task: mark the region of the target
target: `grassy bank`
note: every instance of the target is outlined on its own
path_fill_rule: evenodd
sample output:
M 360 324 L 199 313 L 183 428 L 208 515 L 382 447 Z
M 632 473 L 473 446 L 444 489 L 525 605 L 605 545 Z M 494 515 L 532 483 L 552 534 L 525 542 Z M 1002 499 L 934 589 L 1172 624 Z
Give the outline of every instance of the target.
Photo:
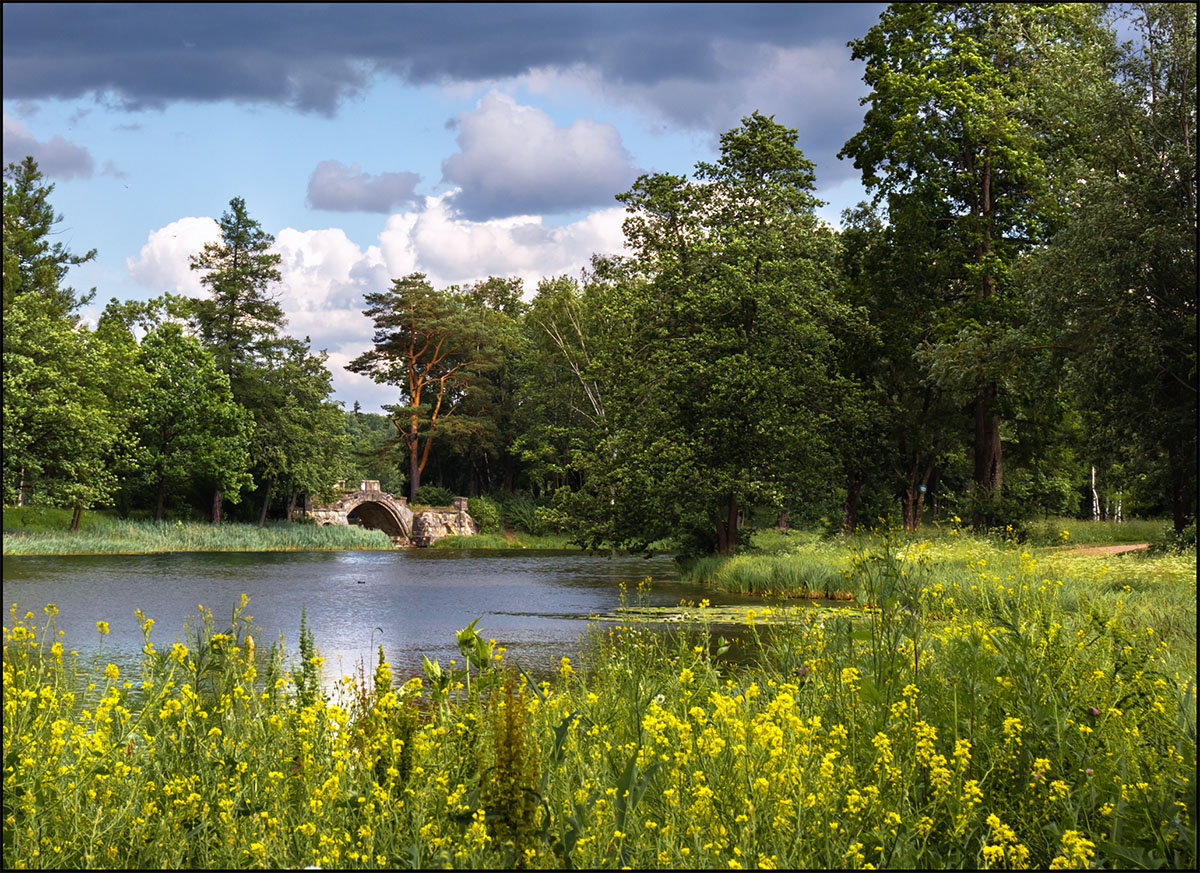
M 43 508 L 4 508 L 3 555 L 133 554 L 193 551 L 264 551 L 390 549 L 393 545 L 384 533 L 351 526 L 321 526 L 281 522 L 269 523 L 263 527 L 246 524 L 224 524 L 216 526 L 178 520 L 160 523 L 149 521 L 125 521 L 103 513 L 85 513 L 78 532 L 68 532 L 70 510 L 50 510 Z
M 575 549 L 580 547 L 571 543 L 568 535 L 560 534 L 536 535 L 520 532 L 511 532 L 507 534 L 493 533 L 483 533 L 470 536 L 447 536 L 435 542 L 432 548 L 467 549 L 548 549 L 552 550 Z
M 247 640 L 247 619 L 217 633 L 210 620 L 188 643 L 157 652 L 146 620 L 147 651 L 139 671 L 125 676 L 113 665 L 84 668 L 55 647 L 54 617 L 12 616 L 4 629 L 4 867 L 488 867 L 781 868 L 1196 867 L 1195 673 L 1180 668 L 1179 640 L 1138 624 L 1127 611 L 1080 610 L 1030 565 L 968 609 L 959 599 L 980 582 L 968 576 L 938 593 L 928 587 L 922 556 L 869 547 L 849 570 L 878 609 L 808 612 L 797 620 L 751 630 L 757 645 L 739 664 L 725 662 L 701 623 L 698 645 L 637 627 L 593 631 L 574 666 L 565 658 L 555 681 L 534 686 L 505 663 L 502 653 L 470 627 L 459 634 L 460 664 L 427 666 L 425 676 L 396 682 L 384 664 L 334 688 L 318 688 L 319 655 L 292 669 Z

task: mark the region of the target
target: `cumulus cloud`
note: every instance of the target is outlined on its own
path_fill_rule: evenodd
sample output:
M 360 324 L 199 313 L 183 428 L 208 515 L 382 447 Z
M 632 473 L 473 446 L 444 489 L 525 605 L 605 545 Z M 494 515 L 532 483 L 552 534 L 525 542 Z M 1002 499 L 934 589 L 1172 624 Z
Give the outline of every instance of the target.
M 533 215 L 478 221 L 463 218 L 448 204 L 455 191 L 436 197 L 426 197 L 419 208 L 390 216 L 375 245 L 363 249 L 338 228 L 303 231 L 289 227 L 278 231 L 272 250 L 280 255 L 281 282 L 274 290 L 288 320 L 286 329 L 291 335 L 310 338 L 313 349 L 326 349 L 336 395 L 347 402 L 357 399 L 369 410 L 376 404 L 396 402 L 397 390 L 343 370 L 344 365 L 371 347 L 372 323 L 363 313 L 365 293 L 387 289 L 394 279 L 413 272 L 424 272 L 435 287 L 462 285 L 491 276 L 521 277 L 529 297 L 542 277 L 579 273 L 594 253 L 613 254 L 624 251 L 621 225 L 625 215 L 623 208 L 602 209 L 566 226 L 544 225 L 540 216 Z M 126 259 L 132 278 L 155 293 L 170 291 L 201 297 L 208 295 L 197 274 L 188 267 L 190 257 L 221 235 L 214 219 L 188 217 L 151 232 L 137 258 Z
M 33 156 L 42 172 L 49 178 L 68 179 L 77 177 L 90 178 L 94 171 L 94 161 L 86 148 L 76 145 L 57 135 L 45 142 L 37 140 L 20 121 L 3 113 L 3 164 L 19 163 L 27 156 Z
M 137 258 L 126 258 L 126 266 L 133 279 L 156 294 L 166 291 L 200 297 L 207 296 L 207 291 L 201 283 L 199 273 L 190 269 L 190 257 L 201 252 L 205 244 L 221 240 L 220 227 L 214 219 L 207 217 L 185 217 L 150 233 Z
M 521 277 L 529 294 L 542 277 L 578 272 L 589 263 L 592 253 L 611 254 L 625 250 L 621 226 L 626 213 L 619 207 L 596 211 L 573 223 L 562 226 L 547 226 L 537 214 L 479 221 L 463 218 L 450 205 L 456 193 L 426 198 L 424 210 L 391 216 L 379 238 L 380 248 L 392 277 L 423 271 L 435 285 L 464 284 L 490 276 Z
M 459 114 L 458 152 L 442 162 L 443 180 L 459 187 L 451 202 L 468 219 L 479 220 L 516 215 L 550 214 L 612 203 L 613 194 L 628 187 L 637 173 L 615 127 L 583 118 L 568 127 L 557 127 L 548 114 L 534 107 L 518 105 L 511 97 L 492 90 L 479 101 L 473 111 Z
M 410 172 L 371 174 L 364 173 L 357 162 L 347 167 L 334 159 L 319 162 L 309 179 L 307 203 L 312 208 L 334 211 L 354 211 L 386 213 L 413 200 L 415 187 L 421 176 Z

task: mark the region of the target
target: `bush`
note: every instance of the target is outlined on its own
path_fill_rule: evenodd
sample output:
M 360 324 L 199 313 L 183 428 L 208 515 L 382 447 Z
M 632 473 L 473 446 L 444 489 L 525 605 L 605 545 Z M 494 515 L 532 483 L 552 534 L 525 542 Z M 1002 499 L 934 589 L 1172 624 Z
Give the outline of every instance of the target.
M 1197 549 L 1197 525 L 1195 521 L 1179 532 L 1175 532 L 1173 524 L 1165 527 L 1162 532 L 1151 545 L 1150 551 L 1154 553 L 1166 553 L 1195 554 Z
M 503 505 L 503 514 L 505 523 L 511 528 L 531 533 L 536 533 L 537 522 L 536 513 L 537 507 L 534 501 L 526 495 L 512 495 Z
M 450 490 L 435 485 L 422 485 L 417 490 L 413 503 L 435 507 L 446 507 L 452 505 L 454 496 Z
M 499 531 L 502 514 L 500 505 L 495 501 L 487 497 L 473 497 L 468 500 L 468 513 L 474 520 L 479 528 L 479 533 L 495 533 Z

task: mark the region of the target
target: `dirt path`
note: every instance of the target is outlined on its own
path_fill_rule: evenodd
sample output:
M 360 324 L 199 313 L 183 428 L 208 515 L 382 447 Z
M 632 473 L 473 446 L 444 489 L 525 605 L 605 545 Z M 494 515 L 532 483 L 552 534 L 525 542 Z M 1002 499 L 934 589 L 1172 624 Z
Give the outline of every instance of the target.
M 1106 546 L 1092 546 L 1068 548 L 1061 551 L 1064 554 L 1091 555 L 1097 555 L 1120 554 L 1149 548 L 1150 543 L 1143 543 L 1141 544 L 1130 544 Z

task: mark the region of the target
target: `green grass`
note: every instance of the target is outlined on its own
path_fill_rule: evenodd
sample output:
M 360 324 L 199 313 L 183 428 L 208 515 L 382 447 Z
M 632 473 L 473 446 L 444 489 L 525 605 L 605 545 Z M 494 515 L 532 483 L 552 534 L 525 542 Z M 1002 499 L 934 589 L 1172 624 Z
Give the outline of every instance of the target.
M 1052 518 L 1048 520 L 1027 523 L 1024 527 L 1027 544 L 1037 546 L 1057 546 L 1110 545 L 1152 543 L 1162 539 L 1165 529 L 1170 526 L 1169 520 L 1143 520 L 1137 519 L 1119 522 L 1113 521 L 1085 521 L 1063 518 Z M 1068 537 L 1062 537 L 1063 531 L 1067 531 Z
M 433 543 L 432 548 L 449 549 L 545 549 L 549 550 L 578 549 L 577 545 L 572 544 L 568 535 L 558 534 L 535 535 L 521 532 L 515 532 L 507 535 L 496 533 L 462 536 L 454 535 L 445 537 Z
M 269 523 L 263 527 L 246 524 L 223 524 L 217 526 L 180 521 L 157 523 L 149 521 L 124 521 L 95 513 L 85 513 L 78 533 L 68 533 L 69 511 L 65 525 L 57 526 L 56 510 L 6 509 L 4 513 L 3 555 L 22 555 L 133 554 L 196 551 L 261 551 L 390 549 L 394 546 L 384 533 L 353 526 L 323 526 L 282 522 Z

